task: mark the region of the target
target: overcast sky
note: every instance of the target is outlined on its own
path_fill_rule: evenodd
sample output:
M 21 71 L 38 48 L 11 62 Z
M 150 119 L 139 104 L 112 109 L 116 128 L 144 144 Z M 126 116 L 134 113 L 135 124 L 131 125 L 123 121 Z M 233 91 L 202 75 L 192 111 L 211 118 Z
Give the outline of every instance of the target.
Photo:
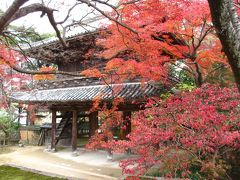
M 38 32 L 43 33 L 53 33 L 54 31 L 48 20 L 47 15 L 42 18 L 40 17 L 41 13 L 37 12 L 38 13 L 33 13 L 13 22 L 12 24 L 14 25 L 18 25 L 19 26 L 24 25 L 28 27 L 31 26 L 35 27 Z M 59 10 L 56 12 L 54 12 L 54 16 L 55 16 L 57 21 L 63 20 L 66 15 L 69 8 L 70 7 L 74 4 L 75 4 L 76 0 L 43 0 L 47 3 L 46 4 L 50 1 L 52 2 L 49 5 L 50 7 Z M 81 18 L 83 16 L 88 12 L 90 12 L 90 10 L 87 6 L 83 5 L 78 6 L 80 7 L 76 7 L 74 11 L 72 11 L 72 17 L 76 19 L 76 20 Z M 0 9 L 4 11 L 10 6 L 13 1 L 14 0 L 0 0 Z M 34 3 L 39 3 L 42 1 L 40 0 L 30 0 L 26 5 Z M 99 24 L 100 23 L 96 24 L 96 23 L 93 25 L 98 26 Z M 83 30 L 78 30 L 80 31 L 84 30 L 82 29 Z

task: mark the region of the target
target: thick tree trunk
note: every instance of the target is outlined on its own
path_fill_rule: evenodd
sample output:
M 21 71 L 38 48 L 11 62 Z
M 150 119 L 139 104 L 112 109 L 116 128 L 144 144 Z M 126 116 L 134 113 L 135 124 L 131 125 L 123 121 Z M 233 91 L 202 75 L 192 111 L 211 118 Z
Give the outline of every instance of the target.
M 218 35 L 223 47 L 223 49 L 225 53 L 228 58 L 228 61 L 232 69 L 239 90 L 240 92 L 240 22 L 239 22 L 237 13 L 232 0 L 218 0 L 216 3 L 216 0 L 208 0 L 212 17 L 213 24 L 215 27 Z
M 23 4 L 24 4 L 29 0 L 15 0 L 5 13 L 0 17 L 0 34 L 2 33 L 5 28 L 9 23 L 9 21 L 15 14 Z

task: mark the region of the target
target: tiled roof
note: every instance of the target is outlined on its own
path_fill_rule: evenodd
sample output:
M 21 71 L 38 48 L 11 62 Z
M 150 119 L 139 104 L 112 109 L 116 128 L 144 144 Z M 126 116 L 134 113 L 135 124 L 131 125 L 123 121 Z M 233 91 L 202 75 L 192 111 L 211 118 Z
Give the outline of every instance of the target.
M 120 84 L 100 85 L 84 86 L 67 88 L 63 88 L 44 90 L 34 90 L 30 92 L 18 92 L 12 93 L 10 97 L 13 101 L 18 102 L 26 103 L 31 102 L 35 103 L 48 102 L 82 102 L 91 101 L 94 99 L 98 98 L 102 100 L 110 100 L 114 98 L 119 97 L 129 100 L 140 99 L 146 97 L 155 96 L 159 96 L 164 90 L 163 86 L 159 87 L 149 83 L 135 82 L 137 83 L 124 83 Z

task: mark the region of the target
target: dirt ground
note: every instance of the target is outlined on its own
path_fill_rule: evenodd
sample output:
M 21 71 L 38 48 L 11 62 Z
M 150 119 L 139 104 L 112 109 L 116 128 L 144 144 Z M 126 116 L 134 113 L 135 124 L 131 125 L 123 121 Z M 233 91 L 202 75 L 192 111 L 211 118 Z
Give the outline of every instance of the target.
M 104 152 L 89 152 L 81 150 L 79 152 L 79 156 L 75 157 L 72 156 L 71 151 L 67 149 L 53 153 L 44 151 L 44 147 L 21 147 L 15 148 L 13 152 L 2 154 L 0 154 L 0 164 L 8 164 L 38 171 L 42 172 L 46 175 L 53 174 L 60 176 L 67 177 L 70 179 L 103 180 L 101 179 L 121 179 L 121 170 L 118 166 L 119 155 L 115 160 L 109 162 L 106 158 Z

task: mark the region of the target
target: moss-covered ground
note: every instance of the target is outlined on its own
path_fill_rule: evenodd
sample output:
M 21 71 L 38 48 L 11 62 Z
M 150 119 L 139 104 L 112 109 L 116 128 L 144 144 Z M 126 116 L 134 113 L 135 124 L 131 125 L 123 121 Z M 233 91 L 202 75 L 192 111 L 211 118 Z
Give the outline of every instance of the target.
M 3 165 L 1 166 L 0 167 L 0 180 L 63 180 L 62 178 L 52 177 L 47 176 L 31 172 L 19 169 L 19 168 Z

